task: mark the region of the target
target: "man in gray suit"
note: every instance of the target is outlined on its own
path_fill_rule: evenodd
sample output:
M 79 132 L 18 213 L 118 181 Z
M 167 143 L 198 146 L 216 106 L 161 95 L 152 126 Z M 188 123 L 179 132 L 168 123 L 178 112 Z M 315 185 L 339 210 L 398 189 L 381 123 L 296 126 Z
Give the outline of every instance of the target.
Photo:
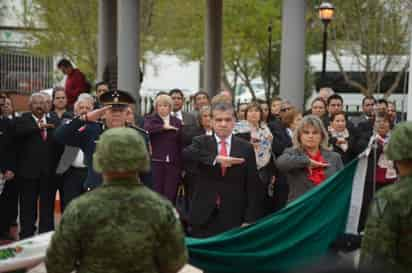
M 188 112 L 182 110 L 184 103 L 185 100 L 183 92 L 179 89 L 173 89 L 169 91 L 169 96 L 172 98 L 173 102 L 173 109 L 172 114 L 176 117 L 181 120 L 184 126 L 198 126 L 198 122 L 195 116 L 192 114 Z

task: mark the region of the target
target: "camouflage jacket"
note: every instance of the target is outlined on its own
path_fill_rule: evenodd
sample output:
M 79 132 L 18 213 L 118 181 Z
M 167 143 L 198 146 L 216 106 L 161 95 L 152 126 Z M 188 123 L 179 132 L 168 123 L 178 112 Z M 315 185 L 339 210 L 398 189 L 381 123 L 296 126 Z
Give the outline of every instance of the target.
M 412 176 L 404 176 L 399 182 L 385 188 L 378 192 L 372 205 L 366 225 L 364 237 L 362 242 L 360 266 L 363 268 L 379 266 L 385 266 L 391 272 L 411 272 L 412 266 Z
M 176 211 L 170 203 L 141 184 L 135 179 L 127 180 L 122 179 L 110 182 L 72 201 L 65 211 L 60 223 L 53 236 L 46 256 L 46 267 L 48 272 L 59 273 L 68 273 L 74 270 L 79 273 L 88 272 L 122 273 L 135 272 L 155 273 L 160 272 L 174 272 L 187 262 L 187 252 L 184 242 L 184 235 Z

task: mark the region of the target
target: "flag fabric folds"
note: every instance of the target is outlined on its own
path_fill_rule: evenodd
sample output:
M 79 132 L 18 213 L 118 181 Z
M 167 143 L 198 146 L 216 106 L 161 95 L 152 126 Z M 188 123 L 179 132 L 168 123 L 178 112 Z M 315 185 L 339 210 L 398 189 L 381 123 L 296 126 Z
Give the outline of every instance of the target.
M 359 159 L 355 159 L 342 170 L 326 180 L 325 182 L 311 190 L 289 204 L 283 209 L 247 227 L 234 229 L 215 236 L 203 239 L 187 238 L 186 243 L 189 250 L 190 264 L 209 272 L 223 273 L 236 272 L 285 272 L 305 265 L 327 253 L 329 247 L 339 234 L 343 234 L 345 230 L 351 197 L 352 185 Z

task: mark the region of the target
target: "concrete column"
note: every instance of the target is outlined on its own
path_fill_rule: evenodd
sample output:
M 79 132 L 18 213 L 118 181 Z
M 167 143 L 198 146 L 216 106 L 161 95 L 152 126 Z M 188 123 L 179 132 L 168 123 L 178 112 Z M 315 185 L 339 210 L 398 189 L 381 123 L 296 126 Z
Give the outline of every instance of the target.
M 106 66 L 116 55 L 116 24 L 117 26 L 116 17 L 116 0 L 99 0 L 98 27 L 98 53 L 97 76 L 97 80 L 99 81 L 103 80 L 103 73 Z
M 139 69 L 140 47 L 139 43 L 140 29 L 139 16 L 140 4 L 140 0 L 120 0 L 117 2 L 118 6 L 118 40 L 117 38 L 118 67 L 117 71 L 118 75 L 118 89 L 129 92 L 136 100 L 138 102 L 139 98 L 139 90 L 140 86 L 139 75 Z M 136 106 L 138 111 L 140 110 L 140 106 L 137 102 Z
M 282 21 L 282 34 L 281 57 L 280 84 L 280 96 L 284 99 L 288 100 L 299 109 L 303 111 L 304 97 L 304 76 L 305 54 L 305 16 L 306 4 L 300 0 L 283 0 Z
M 210 97 L 216 95 L 220 89 L 221 74 L 222 60 L 222 22 L 223 4 L 223 0 L 205 0 L 206 7 L 205 26 L 205 45 L 204 84 L 205 91 L 209 93 Z
M 409 30 L 410 28 L 410 57 L 409 61 L 410 61 L 409 65 L 409 69 L 408 90 L 407 110 L 407 119 L 408 121 L 412 121 L 412 16 L 411 16 L 409 21 L 410 23 Z

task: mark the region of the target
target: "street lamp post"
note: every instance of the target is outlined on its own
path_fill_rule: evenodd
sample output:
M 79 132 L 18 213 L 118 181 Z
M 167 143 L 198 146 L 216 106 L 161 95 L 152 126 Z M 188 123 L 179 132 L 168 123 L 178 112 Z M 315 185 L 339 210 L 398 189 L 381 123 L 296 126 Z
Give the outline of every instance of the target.
M 268 69 L 267 82 L 268 80 L 267 87 L 267 91 L 266 98 L 269 102 L 271 95 L 271 75 L 272 59 L 271 55 L 272 51 L 272 22 L 271 22 L 268 27 Z
M 324 25 L 323 40 L 323 50 L 322 71 L 322 81 L 324 84 L 325 80 L 326 62 L 327 42 L 327 27 L 331 20 L 333 19 L 335 7 L 330 3 L 328 2 L 322 2 L 318 9 L 318 14 Z

